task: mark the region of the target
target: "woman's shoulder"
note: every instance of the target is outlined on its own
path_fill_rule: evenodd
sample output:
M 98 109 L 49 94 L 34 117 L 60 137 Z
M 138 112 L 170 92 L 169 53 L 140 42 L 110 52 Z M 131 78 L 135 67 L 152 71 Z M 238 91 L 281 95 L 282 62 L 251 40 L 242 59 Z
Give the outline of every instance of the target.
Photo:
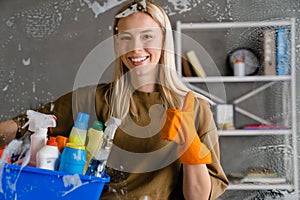
M 104 93 L 109 90 L 110 90 L 110 89 L 112 85 L 112 83 L 100 83 L 102 84 L 92 85 L 84 86 L 76 89 L 76 90 L 73 91 L 73 93 L 82 94 L 87 94 L 85 95 L 90 94 L 100 93 Z
M 108 91 L 109 91 L 111 87 L 111 83 L 104 83 L 96 85 L 91 85 L 80 87 L 69 92 L 61 96 L 54 101 L 54 102 L 58 103 L 62 103 L 64 104 L 72 102 L 75 103 L 94 102 L 96 98 L 97 99 L 103 99 L 107 92 Z
M 201 112 L 207 113 L 211 113 L 212 111 L 211 103 L 207 100 L 203 98 L 196 96 L 195 97 L 195 105 L 196 111 Z
M 203 107 L 201 106 L 210 107 L 211 105 L 210 103 L 209 100 L 206 99 L 206 97 L 203 97 L 203 98 L 199 96 L 195 96 L 195 104 L 196 102 L 199 106 Z
M 91 118 L 96 119 L 95 114 L 96 113 L 98 119 L 99 119 L 103 120 L 106 115 L 107 115 L 108 111 L 108 102 L 107 93 L 110 89 L 111 87 L 111 83 L 101 83 L 101 84 L 85 86 L 77 89 L 73 92 L 72 96 L 72 100 L 73 108 L 77 112 L 84 112 L 90 114 Z
M 102 83 L 97 85 L 97 90 L 104 91 L 105 92 L 111 89 L 113 85 L 113 83 L 109 82 L 111 83 Z

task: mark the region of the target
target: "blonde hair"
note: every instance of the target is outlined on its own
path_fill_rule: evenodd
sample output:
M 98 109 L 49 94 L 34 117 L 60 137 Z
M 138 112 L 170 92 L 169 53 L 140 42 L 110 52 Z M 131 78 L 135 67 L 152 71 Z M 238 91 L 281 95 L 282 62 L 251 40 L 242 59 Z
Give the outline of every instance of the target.
M 179 78 L 176 72 L 174 45 L 171 24 L 167 15 L 160 6 L 150 1 L 146 1 L 146 9 L 145 13 L 152 17 L 153 20 L 157 22 L 160 26 L 164 35 L 164 42 L 162 50 L 162 54 L 159 63 L 165 67 L 159 67 L 158 87 L 164 107 L 167 108 L 171 107 L 174 108 L 181 109 L 184 97 L 188 91 L 190 91 L 184 83 Z M 132 98 L 133 88 L 131 85 L 128 70 L 119 57 L 115 61 L 115 72 L 113 78 L 113 82 L 110 89 L 107 93 L 110 98 L 110 115 L 123 119 L 124 119 L 129 112 L 135 116 L 136 116 L 136 107 Z M 132 4 L 131 0 L 130 3 L 126 3 L 116 14 L 117 15 L 127 9 Z M 115 18 L 113 29 L 114 36 L 118 33 L 117 28 L 119 19 Z M 195 93 L 195 96 L 207 100 L 207 98 L 202 95 Z

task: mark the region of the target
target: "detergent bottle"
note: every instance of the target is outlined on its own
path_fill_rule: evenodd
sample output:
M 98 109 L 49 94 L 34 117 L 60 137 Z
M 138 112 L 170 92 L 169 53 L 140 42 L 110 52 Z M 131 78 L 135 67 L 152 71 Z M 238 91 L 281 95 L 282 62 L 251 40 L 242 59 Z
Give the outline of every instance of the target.
M 58 168 L 58 164 L 60 153 L 57 144 L 56 137 L 51 137 L 50 135 L 50 139 L 47 142 L 45 146 L 38 151 L 36 157 L 36 167 L 44 169 L 53 170 L 57 170 Z
M 76 120 L 73 127 L 72 128 L 69 137 L 69 141 L 67 142 L 72 143 L 78 145 L 86 145 L 86 140 L 88 125 L 90 115 L 82 112 L 79 112 L 77 116 Z
M 56 127 L 56 117 L 53 115 L 49 115 L 41 113 L 31 110 L 27 110 L 27 114 L 28 122 L 24 125 L 29 124 L 28 132 L 29 131 L 33 132 L 33 133 L 30 137 L 30 156 L 29 165 L 32 166 L 36 167 L 36 155 L 39 150 L 46 145 L 48 128 L 51 127 Z
M 85 172 L 87 168 L 91 159 L 94 157 L 96 152 L 98 152 L 98 151 L 102 145 L 103 138 L 102 140 L 103 134 L 103 124 L 101 121 L 95 120 L 92 125 L 88 130 L 87 135 L 88 143 L 87 141 L 86 152 L 86 162 L 84 170 Z
M 89 164 L 88 168 L 86 172 L 86 175 L 99 177 L 103 177 L 105 170 L 106 163 L 110 153 L 112 145 L 113 140 L 116 130 L 121 123 L 121 120 L 117 118 L 111 117 L 105 124 L 106 127 L 104 131 L 103 138 L 103 142 L 101 147 L 96 154 L 91 160 Z
M 86 161 L 86 152 L 85 147 L 84 145 L 80 145 L 73 143 L 66 143 L 66 145 L 64 148 L 60 157 L 59 171 L 73 173 L 80 174 L 84 174 L 84 168 Z

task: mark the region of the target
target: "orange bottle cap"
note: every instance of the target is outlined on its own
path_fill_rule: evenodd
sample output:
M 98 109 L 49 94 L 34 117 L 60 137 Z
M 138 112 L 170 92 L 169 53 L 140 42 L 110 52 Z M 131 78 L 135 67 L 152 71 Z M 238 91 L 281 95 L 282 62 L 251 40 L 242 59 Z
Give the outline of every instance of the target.
M 58 135 L 57 137 L 56 135 L 56 140 L 58 144 L 58 148 L 60 152 L 62 152 L 65 146 L 68 141 L 68 138 L 60 135 Z
M 57 144 L 56 137 L 54 137 L 50 136 L 50 137 L 46 144 L 50 146 L 57 146 Z

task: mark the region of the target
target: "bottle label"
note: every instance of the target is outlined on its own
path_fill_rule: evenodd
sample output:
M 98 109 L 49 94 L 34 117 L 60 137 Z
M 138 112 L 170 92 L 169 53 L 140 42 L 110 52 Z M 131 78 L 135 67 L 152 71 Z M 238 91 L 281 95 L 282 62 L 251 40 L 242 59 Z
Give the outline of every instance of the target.
M 70 134 L 69 138 L 69 142 L 72 143 L 79 145 L 85 145 L 86 139 L 86 135 L 87 131 L 85 130 L 80 129 L 73 127 Z
M 86 150 L 82 149 L 73 148 L 66 146 L 63 151 L 60 160 L 59 171 L 74 173 L 83 174 L 84 167 L 86 160 Z

